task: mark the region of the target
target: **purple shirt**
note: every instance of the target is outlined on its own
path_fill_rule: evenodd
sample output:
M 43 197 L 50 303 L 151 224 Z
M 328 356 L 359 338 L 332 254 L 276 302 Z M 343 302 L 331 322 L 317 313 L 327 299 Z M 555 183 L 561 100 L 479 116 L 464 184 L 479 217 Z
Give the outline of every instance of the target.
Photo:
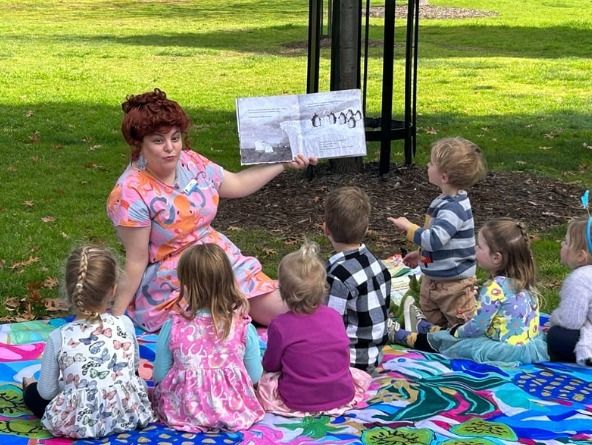
M 278 390 L 285 404 L 291 409 L 302 411 L 321 411 L 339 407 L 351 401 L 354 395 L 354 385 L 349 366 L 349 342 L 341 316 L 334 309 L 321 305 L 312 314 L 300 314 L 289 312 L 278 316 L 269 324 L 267 349 L 262 362 L 265 372 L 281 372 L 278 385 Z

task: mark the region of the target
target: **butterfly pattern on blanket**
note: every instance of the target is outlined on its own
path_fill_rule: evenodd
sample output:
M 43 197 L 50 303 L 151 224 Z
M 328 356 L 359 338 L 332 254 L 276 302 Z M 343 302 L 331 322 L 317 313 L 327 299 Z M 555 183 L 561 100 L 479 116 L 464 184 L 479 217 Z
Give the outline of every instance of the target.
M 481 364 L 468 360 L 449 360 L 439 354 L 429 354 L 408 349 L 387 347 L 382 368 L 374 379 L 365 403 L 339 417 L 322 416 L 293 419 L 268 414 L 251 428 L 243 432 L 195 433 L 177 432 L 155 422 L 144 429 L 107 437 L 102 443 L 114 443 L 229 444 L 267 445 L 276 444 L 361 444 L 370 445 L 406 443 L 437 445 L 495 445 L 519 443 L 532 445 L 585 444 L 592 440 L 592 369 L 570 364 L 548 363 L 507 368 L 496 364 Z M 38 333 L 31 333 L 32 342 L 21 336 L 18 344 L 0 344 L 0 444 L 42 444 L 49 435 L 23 405 L 19 382 L 22 376 L 38 376 L 41 348 Z M 149 379 L 157 336 L 139 333 L 142 375 Z M 23 330 L 15 325 L 0 326 L 1 331 Z M 261 347 L 265 346 L 265 331 L 260 331 Z M 60 439 L 56 444 L 70 443 L 70 439 Z M 99 443 L 80 440 L 75 443 Z M 53 328 L 60 321 L 52 320 Z

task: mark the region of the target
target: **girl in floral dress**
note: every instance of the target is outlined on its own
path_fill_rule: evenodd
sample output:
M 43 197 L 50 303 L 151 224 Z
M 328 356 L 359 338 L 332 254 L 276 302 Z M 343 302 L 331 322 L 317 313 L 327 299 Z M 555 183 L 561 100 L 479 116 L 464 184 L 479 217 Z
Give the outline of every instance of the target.
M 440 352 L 451 358 L 466 358 L 481 362 L 503 362 L 508 364 L 533 363 L 549 360 L 544 339 L 539 330 L 539 304 L 535 287 L 535 268 L 528 235 L 523 224 L 509 218 L 498 218 L 486 223 L 478 233 L 476 249 L 476 259 L 479 266 L 489 272 L 491 279 L 481 287 L 478 297 L 476 314 L 464 324 L 454 326 L 449 330 L 438 331 L 439 328 L 422 319 L 417 326 L 417 333 L 395 328 L 389 335 L 394 342 L 430 352 Z
M 185 250 L 179 261 L 177 272 L 181 287 L 178 302 L 183 301 L 183 311 L 180 305 L 163 325 L 157 341 L 153 378 L 157 385 L 154 392 L 154 407 L 161 420 L 174 429 L 192 432 L 212 430 L 225 430 L 236 431 L 246 429 L 263 417 L 264 412 L 255 395 L 253 386 L 258 380 L 262 372 L 258 338 L 248 313 L 248 302 L 238 289 L 230 262 L 223 249 L 216 244 L 208 243 L 195 245 Z
M 76 314 L 75 320 L 57 329 L 50 334 L 43 355 L 39 382 L 24 379 L 24 401 L 27 407 L 42 420 L 44 427 L 55 436 L 65 436 L 73 438 L 98 438 L 114 433 L 121 433 L 145 426 L 155 419 L 148 397 L 144 381 L 138 375 L 139 351 L 132 322 L 127 316 L 113 316 L 107 312 L 115 293 L 119 267 L 110 252 L 102 248 L 86 246 L 74 250 L 67 259 L 65 282 L 67 294 Z

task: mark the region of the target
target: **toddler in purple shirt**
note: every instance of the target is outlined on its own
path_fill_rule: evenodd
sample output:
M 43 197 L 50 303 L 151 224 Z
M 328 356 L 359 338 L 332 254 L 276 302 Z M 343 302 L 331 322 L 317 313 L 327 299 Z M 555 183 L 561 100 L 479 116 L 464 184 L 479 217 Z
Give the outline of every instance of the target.
M 267 349 L 263 358 L 264 373 L 259 382 L 257 393 L 259 400 L 266 411 L 286 416 L 301 416 L 319 414 L 339 415 L 363 400 L 372 377 L 362 370 L 350 368 L 349 351 L 349 342 L 341 316 L 333 309 L 322 304 L 328 292 L 325 268 L 318 256 L 318 246 L 313 243 L 306 243 L 297 251 L 289 254 L 281 260 L 278 270 L 279 288 L 282 299 L 290 309 L 287 313 L 278 316 L 269 324 Z

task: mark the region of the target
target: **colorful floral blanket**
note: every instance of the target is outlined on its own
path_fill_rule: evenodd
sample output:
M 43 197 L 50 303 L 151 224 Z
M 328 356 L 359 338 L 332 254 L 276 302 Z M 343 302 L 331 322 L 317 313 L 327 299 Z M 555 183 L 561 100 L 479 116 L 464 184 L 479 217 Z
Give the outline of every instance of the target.
M 439 355 L 388 347 L 386 351 L 383 368 L 375 378 L 367 402 L 343 416 L 335 418 L 324 416 L 294 419 L 270 415 L 247 431 L 240 433 L 189 434 L 176 432 L 159 424 L 154 424 L 143 430 L 106 438 L 101 441 L 79 441 L 75 443 L 141 444 L 145 443 L 178 444 L 341 444 L 392 445 L 419 444 L 445 445 L 546 444 L 589 444 L 592 440 L 592 370 L 572 365 L 546 363 L 515 368 L 506 368 L 493 364 L 480 364 L 465 360 L 449 360 Z M 48 321 L 37 321 L 0 326 L 0 444 L 71 444 L 70 439 L 52 439 L 22 404 L 21 376 L 39 375 L 39 360 L 49 331 L 64 323 L 64 318 Z M 149 382 L 154 354 L 155 335 L 139 334 L 142 362 L 141 373 Z M 265 332 L 261 331 L 261 346 L 265 346 Z

